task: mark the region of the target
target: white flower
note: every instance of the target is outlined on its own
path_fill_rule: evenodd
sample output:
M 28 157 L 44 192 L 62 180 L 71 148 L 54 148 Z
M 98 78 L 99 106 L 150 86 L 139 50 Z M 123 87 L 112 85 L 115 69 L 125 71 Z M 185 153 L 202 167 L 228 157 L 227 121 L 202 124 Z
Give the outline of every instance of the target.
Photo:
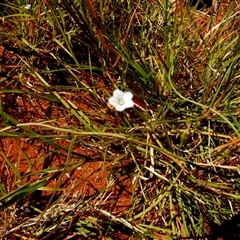
M 26 9 L 30 9 L 31 8 L 31 4 L 27 4 L 24 8 Z
M 133 95 L 131 92 L 122 92 L 121 90 L 117 89 L 113 91 L 113 96 L 109 98 L 108 102 L 113 106 L 114 106 L 117 111 L 123 111 L 127 108 L 130 108 L 134 106 L 134 102 L 132 101 Z

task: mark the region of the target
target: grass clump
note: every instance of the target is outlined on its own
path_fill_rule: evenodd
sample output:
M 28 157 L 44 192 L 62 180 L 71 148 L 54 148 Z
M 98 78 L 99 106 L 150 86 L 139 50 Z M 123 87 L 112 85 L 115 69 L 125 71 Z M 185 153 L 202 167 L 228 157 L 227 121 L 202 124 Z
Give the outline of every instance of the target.
M 240 142 L 239 81 L 239 50 L 240 46 L 239 27 L 239 4 L 222 1 L 215 16 L 206 10 L 197 11 L 178 2 L 162 1 L 45 1 L 35 0 L 30 5 L 25 1 L 1 2 L 0 21 L 1 71 L 0 75 L 1 153 L 0 161 L 2 169 L 0 187 L 1 214 L 0 233 L 3 238 L 10 237 L 41 239 L 62 239 L 68 238 L 85 239 L 181 239 L 230 237 L 229 232 L 224 232 L 224 226 L 230 221 L 232 228 L 231 239 L 239 237 L 239 233 L 234 227 L 239 217 L 239 146 Z M 116 88 L 133 92 L 135 107 L 118 113 L 108 105 L 108 99 Z

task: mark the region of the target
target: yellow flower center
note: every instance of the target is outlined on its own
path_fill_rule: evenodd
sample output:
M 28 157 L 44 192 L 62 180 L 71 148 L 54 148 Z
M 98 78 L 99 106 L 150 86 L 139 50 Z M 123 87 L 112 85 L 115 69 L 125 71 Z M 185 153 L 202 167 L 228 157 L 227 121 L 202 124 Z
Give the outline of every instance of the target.
M 119 105 L 124 105 L 125 103 L 123 99 L 119 100 Z

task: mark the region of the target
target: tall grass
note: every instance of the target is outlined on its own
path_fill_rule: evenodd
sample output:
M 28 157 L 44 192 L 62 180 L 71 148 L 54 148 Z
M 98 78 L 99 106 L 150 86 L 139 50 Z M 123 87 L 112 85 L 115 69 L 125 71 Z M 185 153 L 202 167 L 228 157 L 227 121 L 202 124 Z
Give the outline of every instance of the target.
M 172 239 L 220 237 L 215 228 L 239 213 L 239 146 L 240 142 L 239 77 L 239 50 L 240 46 L 239 27 L 239 5 L 232 2 L 224 12 L 219 7 L 221 15 L 211 15 L 188 7 L 176 1 L 176 8 L 168 1 L 68 1 L 33 1 L 29 9 L 25 7 L 29 2 L 16 0 L 1 4 L 1 15 L 0 42 L 2 49 L 0 84 L 1 144 L 1 157 L 0 208 L 1 212 L 0 229 L 3 238 L 14 236 L 22 238 L 51 239 L 64 239 L 71 236 L 87 239 L 118 239 L 124 234 L 135 239 Z M 88 194 L 88 189 L 79 189 L 79 185 L 91 178 L 91 173 L 79 179 L 71 180 L 76 171 L 87 164 L 100 162 L 101 173 L 108 172 L 107 182 L 101 188 L 95 187 L 94 194 Z M 121 113 L 108 106 L 108 99 L 116 88 L 134 93 L 135 107 Z M 116 211 L 114 192 L 120 187 L 118 198 L 125 191 L 130 192 L 128 208 L 121 212 Z M 27 149 L 37 152 L 34 158 Z M 13 155 L 13 145 L 17 147 Z M 24 164 L 26 171 L 21 173 Z

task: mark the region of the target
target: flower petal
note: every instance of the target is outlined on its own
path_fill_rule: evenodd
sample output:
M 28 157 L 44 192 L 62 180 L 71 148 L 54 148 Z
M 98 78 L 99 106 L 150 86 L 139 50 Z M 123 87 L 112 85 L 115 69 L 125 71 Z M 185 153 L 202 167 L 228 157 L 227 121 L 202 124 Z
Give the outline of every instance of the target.
M 133 97 L 133 94 L 130 92 L 125 92 L 123 94 L 125 95 L 123 97 L 124 101 L 131 101 Z
M 131 100 L 129 100 L 124 102 L 126 103 L 123 105 L 125 108 L 130 108 L 134 106 L 134 102 Z
M 124 111 L 126 107 L 124 106 L 126 105 L 117 105 L 116 104 L 115 109 L 120 112 Z
M 118 98 L 116 99 L 123 98 L 124 94 L 121 90 L 117 89 L 115 91 L 114 89 L 113 96 L 113 97 Z
M 109 103 L 110 104 L 115 107 L 118 105 L 119 105 L 118 99 L 114 97 L 110 97 L 108 101 Z

